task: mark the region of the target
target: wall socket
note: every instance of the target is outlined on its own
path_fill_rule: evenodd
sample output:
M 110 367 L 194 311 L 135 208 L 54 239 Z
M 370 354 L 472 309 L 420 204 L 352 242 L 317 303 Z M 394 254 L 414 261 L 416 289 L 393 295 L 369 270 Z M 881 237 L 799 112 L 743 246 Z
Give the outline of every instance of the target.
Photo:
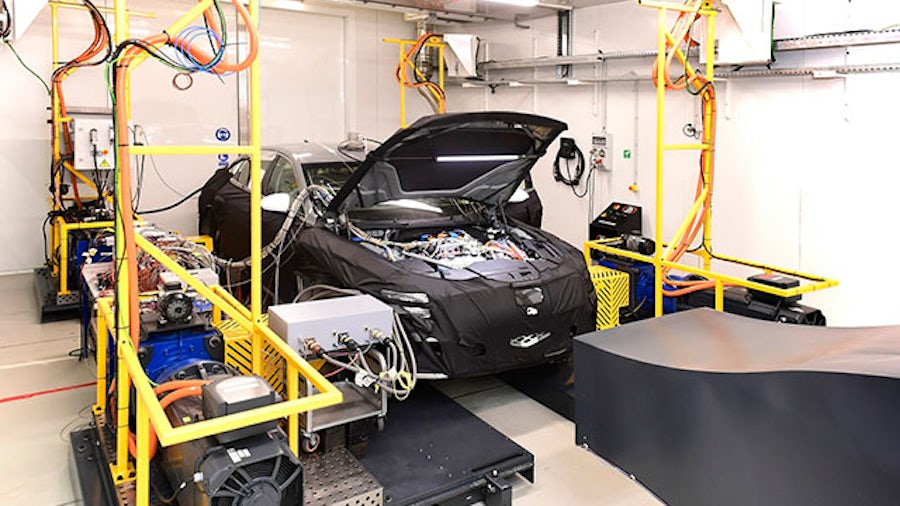
M 608 171 L 612 170 L 613 153 L 612 140 L 611 134 L 592 135 L 592 146 L 590 152 L 590 170 Z

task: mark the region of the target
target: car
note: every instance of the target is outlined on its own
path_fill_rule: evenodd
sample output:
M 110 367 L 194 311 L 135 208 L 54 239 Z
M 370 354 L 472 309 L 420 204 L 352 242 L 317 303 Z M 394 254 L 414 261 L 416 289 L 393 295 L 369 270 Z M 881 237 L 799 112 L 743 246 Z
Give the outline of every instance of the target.
M 570 351 L 572 336 L 595 329 L 595 292 L 581 251 L 539 227 L 506 214 L 510 202 L 550 144 L 567 126 L 562 122 L 537 115 L 509 112 L 479 112 L 428 116 L 399 131 L 369 153 L 346 144 L 332 148 L 312 143 L 264 149 L 263 163 L 263 240 L 270 258 L 266 265 L 269 293 L 281 301 L 323 285 L 368 293 L 393 307 L 412 342 L 420 373 L 437 377 L 479 376 L 566 359 Z M 241 260 L 249 254 L 249 217 L 248 162 L 244 159 L 209 179 L 200 196 L 200 231 L 212 236 L 218 256 Z M 532 206 L 524 218 L 541 216 Z M 526 209 L 528 197 L 518 199 Z

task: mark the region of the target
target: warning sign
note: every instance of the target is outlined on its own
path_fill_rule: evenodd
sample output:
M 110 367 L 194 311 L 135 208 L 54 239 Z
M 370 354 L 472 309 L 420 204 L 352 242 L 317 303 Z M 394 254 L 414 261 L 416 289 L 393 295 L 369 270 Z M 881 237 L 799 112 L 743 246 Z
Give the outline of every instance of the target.
M 102 168 L 110 168 L 110 162 L 109 164 L 108 160 L 105 159 L 100 163 L 99 167 Z

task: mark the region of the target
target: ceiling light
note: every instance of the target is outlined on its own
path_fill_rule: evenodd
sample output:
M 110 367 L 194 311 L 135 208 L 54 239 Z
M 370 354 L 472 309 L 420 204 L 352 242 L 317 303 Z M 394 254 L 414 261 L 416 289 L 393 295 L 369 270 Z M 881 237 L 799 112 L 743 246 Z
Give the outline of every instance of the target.
M 436 162 L 470 162 L 493 161 L 510 161 L 518 159 L 520 155 L 514 155 L 456 155 L 440 156 L 436 157 Z

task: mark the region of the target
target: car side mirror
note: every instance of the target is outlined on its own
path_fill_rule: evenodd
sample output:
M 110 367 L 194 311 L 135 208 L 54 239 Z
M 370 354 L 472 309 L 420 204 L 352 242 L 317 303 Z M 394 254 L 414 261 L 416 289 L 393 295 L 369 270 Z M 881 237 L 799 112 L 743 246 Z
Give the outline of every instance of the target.
M 291 196 L 287 193 L 275 193 L 264 196 L 261 200 L 261 206 L 263 210 L 280 213 L 286 213 L 289 211 L 291 203 Z

